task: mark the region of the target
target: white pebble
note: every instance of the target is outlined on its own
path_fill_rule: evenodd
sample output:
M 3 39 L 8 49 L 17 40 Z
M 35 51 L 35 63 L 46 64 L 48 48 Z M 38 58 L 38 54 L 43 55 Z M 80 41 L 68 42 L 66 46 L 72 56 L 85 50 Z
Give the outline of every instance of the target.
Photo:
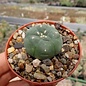
M 34 22 L 32 25 L 33 26 L 35 26 Z
M 69 57 L 69 56 L 66 52 L 65 55 L 68 59 Z
M 17 58 L 21 59 L 22 58 L 22 54 L 19 53 L 17 57 Z
M 62 68 L 60 68 L 60 70 L 65 70 Z
M 10 47 L 9 49 L 8 47 L 8 53 L 12 53 L 15 49 L 14 47 Z
M 13 36 L 14 39 L 16 39 L 18 35 L 17 31 Z
M 27 73 L 28 71 L 28 73 L 32 71 L 33 67 L 32 65 L 28 64 L 26 64 L 26 69 L 25 67 L 26 71 Z
M 18 34 L 21 35 L 23 31 L 22 30 L 18 30 Z
M 73 64 L 76 64 L 78 61 L 79 60 L 72 60 Z
M 54 68 L 52 64 L 50 67 L 50 70 L 53 70 Z
M 13 59 L 10 58 L 8 59 L 9 63 L 13 63 Z
M 41 61 L 38 59 L 34 59 L 36 60 L 32 60 L 34 61 L 32 62 L 34 67 L 40 66 L 39 65 Z
M 55 28 L 54 24 L 53 26 L 52 24 L 51 26 Z
M 25 33 L 23 31 L 22 36 L 23 40 L 25 37 Z
M 79 42 L 79 39 L 78 39 L 73 42 L 76 44 L 80 43 Z

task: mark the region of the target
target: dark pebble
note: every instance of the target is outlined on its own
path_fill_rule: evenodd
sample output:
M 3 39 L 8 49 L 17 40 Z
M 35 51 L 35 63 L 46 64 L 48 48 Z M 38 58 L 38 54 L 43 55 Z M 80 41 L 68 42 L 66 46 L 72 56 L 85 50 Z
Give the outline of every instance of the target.
M 43 63 L 47 65 L 48 66 L 52 65 L 52 61 L 50 59 L 47 59 L 43 60 Z
M 63 48 L 65 52 L 67 52 L 71 50 L 71 47 L 68 45 L 63 45 Z
M 61 25 L 57 23 L 56 22 L 55 28 L 59 30 L 63 29 L 60 27 Z
M 25 46 L 21 43 L 16 43 L 15 45 L 14 43 L 14 48 L 19 49 Z

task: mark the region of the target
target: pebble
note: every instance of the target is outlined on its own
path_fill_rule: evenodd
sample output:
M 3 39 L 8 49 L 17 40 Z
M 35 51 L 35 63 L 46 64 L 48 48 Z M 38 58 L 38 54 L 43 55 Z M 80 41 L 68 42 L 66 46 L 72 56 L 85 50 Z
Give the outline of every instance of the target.
M 70 33 L 70 30 L 66 29 L 66 32 Z
M 22 30 L 18 30 L 18 34 L 21 35 L 23 31 Z
M 20 43 L 16 43 L 15 45 L 14 43 L 14 48 L 19 49 L 25 46 L 23 45 L 25 44 Z
M 20 37 L 17 37 L 16 42 L 21 43 L 22 43 L 23 40 L 22 37 L 18 36 Z
M 70 47 L 74 47 L 74 43 L 70 43 L 69 45 Z
M 65 69 L 61 68 L 59 69 L 62 71 Z
M 30 56 L 28 59 L 31 63 L 33 60 Z
M 45 72 L 46 73 L 47 73 L 51 70 L 44 64 L 42 64 L 41 67 Z
M 73 58 L 75 59 L 79 59 L 79 55 L 77 54 L 75 54 Z
M 20 52 L 17 56 L 17 58 L 22 59 L 22 54 Z
M 67 65 L 63 65 L 64 70 L 67 70 Z
M 51 77 L 47 77 L 48 81 L 51 82 L 52 80 L 52 78 Z
M 12 59 L 15 60 L 19 59 L 18 58 L 17 59 L 18 55 L 14 55 Z
M 52 61 L 50 59 L 47 59 L 43 60 L 43 63 L 47 65 L 48 66 L 52 65 Z
M 23 46 L 22 48 L 22 52 L 26 53 L 26 50 Z
M 63 53 L 65 51 L 63 47 L 61 50 Z
M 15 50 L 16 52 L 17 55 L 19 52 L 19 50 L 18 49 Z
M 56 74 L 56 71 L 54 70 L 50 71 L 54 74 Z
M 65 78 L 69 77 L 68 76 L 67 71 L 63 72 L 63 73 L 62 77 Z
M 11 40 L 9 43 L 10 46 L 13 46 L 13 42 Z
M 67 62 L 65 58 L 61 58 L 60 62 L 61 60 L 61 63 L 66 64 Z
M 12 43 L 15 44 L 16 44 L 16 40 L 14 39 L 12 39 Z
M 13 63 L 13 59 L 9 58 L 8 59 L 9 63 L 13 64 L 11 63 Z
M 12 69 L 14 69 L 15 68 L 13 64 L 11 64 Z
M 14 50 L 13 53 L 14 55 L 17 54 L 16 50 Z
M 58 61 L 58 60 L 54 55 L 54 59 L 53 57 L 52 61 L 54 65 L 59 62 Z
M 19 60 L 19 62 L 24 64 L 26 62 L 23 60 Z
M 21 53 L 23 61 L 24 60 L 28 59 L 27 54 L 22 52 Z
M 32 61 L 34 67 L 38 67 L 41 62 L 39 59 L 36 59 Z
M 71 50 L 72 54 L 75 54 L 75 49 L 73 47 Z
M 23 31 L 22 36 L 23 40 L 25 37 L 25 33 Z
M 69 69 L 72 70 L 74 67 L 75 66 L 69 65 Z
M 15 49 L 14 47 L 10 47 L 9 49 L 8 47 L 8 53 L 12 53 Z
M 68 58 L 72 59 L 74 56 L 73 52 L 67 52 L 66 54 L 70 55 L 69 56 Z
M 15 67 L 15 70 L 18 71 L 19 71 L 19 67 Z
M 69 35 L 70 39 L 73 39 L 73 35 L 69 34 L 68 37 Z
M 9 53 L 9 58 L 13 58 L 14 54 L 13 53 Z
M 78 39 L 73 42 L 76 44 L 80 43 L 79 42 L 79 39 Z
M 19 68 L 24 70 L 25 66 L 24 67 L 24 63 L 20 62 L 19 61 L 18 66 Z
M 69 58 L 69 54 L 67 53 L 65 53 L 65 55 L 68 59 Z
M 66 30 L 65 32 L 62 33 L 62 35 L 66 36 L 67 34 Z
M 77 38 L 77 36 L 73 36 L 75 37 L 72 39 L 76 40 Z
M 28 73 L 32 71 L 33 67 L 32 65 L 28 64 L 26 64 L 25 67 L 26 72 L 28 72 Z
M 27 61 L 26 59 L 25 64 L 29 64 L 30 63 L 28 59 Z
M 64 44 L 62 48 L 66 51 L 64 52 L 70 51 L 70 47 L 71 48 L 68 44 Z
M 60 76 L 58 77 L 62 76 L 62 73 L 60 71 L 56 73 L 58 75 L 56 76 Z
M 72 60 L 73 64 L 75 64 L 79 61 L 77 60 L 73 60 L 75 59 Z
M 48 68 L 50 68 L 50 70 L 54 70 L 54 66 L 52 65 Z
M 55 75 L 52 73 L 48 73 L 48 74 L 52 79 L 53 81 L 55 79 Z
M 34 78 L 39 79 L 45 80 L 47 78 L 44 74 L 40 73 L 36 73 L 35 71 L 34 76 Z
M 18 35 L 17 31 L 13 36 L 14 39 L 16 39 Z

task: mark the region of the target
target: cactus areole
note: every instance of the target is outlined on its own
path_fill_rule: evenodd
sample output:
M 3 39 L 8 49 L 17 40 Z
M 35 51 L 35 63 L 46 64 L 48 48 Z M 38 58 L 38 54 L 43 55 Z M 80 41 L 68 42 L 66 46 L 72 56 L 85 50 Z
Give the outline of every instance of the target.
M 25 39 L 24 40 L 24 46 L 26 49 L 26 51 L 27 53 L 35 58 L 42 60 L 44 59 L 51 58 L 55 55 L 59 53 L 62 47 L 62 42 L 63 44 L 62 39 L 62 38 L 58 31 L 57 29 L 56 31 L 56 28 L 48 24 L 44 24 L 38 25 L 40 24 L 35 24 L 35 25 L 31 27 L 27 30 Z

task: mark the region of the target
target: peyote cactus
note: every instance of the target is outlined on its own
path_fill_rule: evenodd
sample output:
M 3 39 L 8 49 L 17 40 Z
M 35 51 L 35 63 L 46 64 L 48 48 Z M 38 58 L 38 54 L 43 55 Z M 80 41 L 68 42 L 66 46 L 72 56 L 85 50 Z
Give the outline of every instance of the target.
M 31 27 L 27 30 L 25 39 L 24 40 L 24 45 L 26 49 L 27 53 L 28 53 L 32 56 L 41 60 L 48 58 L 50 58 L 59 53 L 61 49 L 63 41 L 62 43 L 62 39 L 59 33 L 55 28 L 55 27 L 52 26 L 48 24 L 37 24 Z

